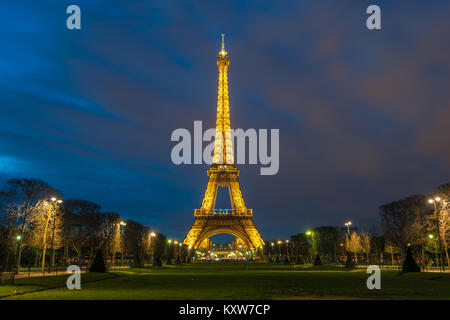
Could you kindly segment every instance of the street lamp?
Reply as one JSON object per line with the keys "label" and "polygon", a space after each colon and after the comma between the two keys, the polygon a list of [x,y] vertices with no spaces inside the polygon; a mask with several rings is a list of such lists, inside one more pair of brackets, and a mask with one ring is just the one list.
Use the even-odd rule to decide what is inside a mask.
{"label": "street lamp", "polygon": [[52,242],[52,253],[51,262],[51,266],[52,268],[55,262],[55,250],[54,241],[55,237],[56,219],[56,214],[58,210],[59,209],[58,204],[61,204],[63,201],[60,199],[55,198],[57,197],[53,197],[52,196],[51,201],[55,204],[53,208],[53,223]]}
{"label": "street lamp", "polygon": [[[436,262],[437,264],[438,259],[437,246],[436,239],[434,242],[435,246],[435,250]],[[434,235],[433,234],[429,234],[428,236],[430,239],[434,239]]]}
{"label": "street lamp", "polygon": [[442,267],[442,270],[445,271],[445,266],[443,258],[442,246],[441,242],[440,229],[438,214],[437,205],[436,207],[436,202],[440,202],[442,198],[438,197],[433,198],[435,199],[430,198],[428,201],[429,203],[433,203],[434,207],[434,212],[436,224],[437,231],[439,244],[440,263]]}
{"label": "street lamp", "polygon": [[[20,245],[20,241],[22,237],[21,235],[18,235],[16,236],[17,244],[15,247],[14,252],[15,258],[17,258],[17,254],[18,246]],[[16,272],[18,273],[19,267]]]}
{"label": "street lamp", "polygon": [[150,252],[151,250],[152,261],[154,260],[154,256],[153,243],[152,238],[156,236],[156,233],[154,232],[150,232],[149,235],[149,242],[150,240],[149,246]]}
{"label": "street lamp", "polygon": [[270,245],[272,246],[269,248],[268,247],[269,259],[270,261],[271,257],[271,253],[273,249],[274,244],[272,241]]}
{"label": "street lamp", "polygon": [[280,244],[283,242],[280,240],[277,241],[278,247],[278,255],[281,256],[281,253]]}
{"label": "street lamp", "polygon": [[121,239],[121,264],[123,267],[124,259],[124,249],[125,245],[124,238],[124,228],[126,225],[127,224],[123,221],[120,221],[119,224]]}
{"label": "street lamp", "polygon": [[345,226],[347,226],[347,230],[349,236],[350,234],[350,226],[353,224],[351,223],[353,222],[349,221],[345,223]]}
{"label": "street lamp", "polygon": [[[313,232],[311,230],[307,230],[305,233],[307,237],[309,237],[313,243],[312,245],[314,248],[314,240],[312,238]],[[309,255],[309,256],[311,259],[312,261],[313,257],[314,256]],[[307,239],[308,245],[309,243]]]}
{"label": "street lamp", "polygon": [[286,258],[288,258],[289,254],[289,240],[285,240],[286,246]]}

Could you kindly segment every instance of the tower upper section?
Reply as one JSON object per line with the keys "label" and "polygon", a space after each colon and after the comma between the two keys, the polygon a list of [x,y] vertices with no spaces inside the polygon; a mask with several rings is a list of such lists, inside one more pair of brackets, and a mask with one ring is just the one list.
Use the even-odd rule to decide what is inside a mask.
{"label": "tower upper section", "polygon": [[217,115],[216,122],[216,131],[214,152],[213,159],[213,164],[226,164],[230,165],[234,164],[231,130],[230,129],[230,112],[229,107],[228,84],[228,76],[229,56],[225,49],[224,38],[224,34],[222,34],[222,45],[221,50],[218,54],[217,62],[219,74],[218,83]]}
{"label": "tower upper section", "polygon": [[224,38],[224,34],[222,34],[222,43],[221,50],[218,54],[217,63],[220,68],[221,63],[222,64],[226,64],[228,67],[229,63],[229,56],[227,52],[225,51]]}

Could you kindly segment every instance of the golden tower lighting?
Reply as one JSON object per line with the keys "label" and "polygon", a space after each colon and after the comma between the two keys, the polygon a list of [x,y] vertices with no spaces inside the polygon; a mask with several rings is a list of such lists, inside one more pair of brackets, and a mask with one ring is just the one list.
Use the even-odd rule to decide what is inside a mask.
{"label": "golden tower lighting", "polygon": [[[253,222],[253,214],[252,209],[248,209],[243,198],[238,179],[239,171],[234,165],[233,149],[230,122],[230,114],[228,90],[228,80],[229,54],[225,51],[224,34],[222,34],[222,45],[217,57],[217,64],[219,73],[218,80],[218,89],[215,143],[212,164],[207,172],[209,177],[201,208],[194,210],[194,222],[183,243],[196,249],[206,239],[216,234],[223,233],[231,234],[242,240],[249,249],[255,249],[264,245],[263,241]],[[218,187],[227,187],[229,192],[231,203],[231,209],[215,209]]]}

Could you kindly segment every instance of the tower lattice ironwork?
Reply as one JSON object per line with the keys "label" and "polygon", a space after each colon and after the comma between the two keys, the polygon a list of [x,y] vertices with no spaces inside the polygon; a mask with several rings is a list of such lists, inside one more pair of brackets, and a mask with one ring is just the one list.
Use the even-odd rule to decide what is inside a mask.
{"label": "tower lattice ironwork", "polygon": [[[224,47],[224,36],[222,33],[222,46],[217,58],[218,72],[219,70],[217,109],[216,132],[212,164],[208,172],[209,179],[202,203],[201,208],[194,210],[194,222],[183,243],[196,249],[205,239],[216,234],[223,233],[231,234],[242,240],[249,249],[257,249],[262,247],[264,243],[260,235],[253,222],[253,214],[252,209],[247,208],[241,191],[238,178],[239,174],[239,170],[235,167],[234,162],[231,130],[230,129],[230,118],[228,88],[228,78],[229,56]],[[219,187],[226,187],[229,191],[231,203],[231,209],[215,209],[217,193]]]}

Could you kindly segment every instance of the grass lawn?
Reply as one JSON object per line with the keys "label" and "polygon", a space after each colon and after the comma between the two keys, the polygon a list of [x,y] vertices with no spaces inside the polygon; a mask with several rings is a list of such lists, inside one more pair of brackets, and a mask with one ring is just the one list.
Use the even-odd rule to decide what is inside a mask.
{"label": "grass lawn", "polygon": [[318,269],[310,266],[297,266],[294,271],[292,266],[278,265],[269,270],[265,264],[250,264],[247,271],[245,264],[192,264],[179,267],[165,266],[154,272],[150,269],[130,269],[102,274],[90,273],[81,275],[82,290],[68,290],[65,286],[67,275],[15,280],[15,285],[0,285],[0,299],[202,299],[450,299],[450,274],[428,273],[400,274],[396,271],[381,271],[381,290],[367,290],[366,281],[369,275],[363,270],[342,271],[336,268],[323,266]]}

